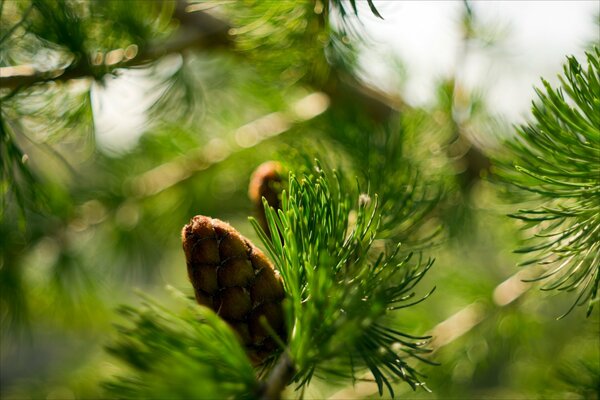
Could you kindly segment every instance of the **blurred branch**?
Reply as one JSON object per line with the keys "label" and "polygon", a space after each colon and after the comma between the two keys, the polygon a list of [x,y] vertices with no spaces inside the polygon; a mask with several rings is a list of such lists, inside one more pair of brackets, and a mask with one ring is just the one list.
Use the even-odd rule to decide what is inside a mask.
{"label": "blurred branch", "polygon": [[131,46],[126,49],[117,49],[107,53],[104,58],[105,64],[98,66],[88,63],[73,64],[65,68],[61,68],[48,71],[40,71],[28,65],[23,65],[0,68],[0,88],[9,88],[13,89],[30,86],[39,83],[54,81],[64,81],[95,76],[95,68],[108,66],[111,70],[141,65],[158,59],[166,55],[197,47],[205,48],[215,48],[231,46],[231,41],[228,33],[230,26],[226,23],[204,12],[188,12],[186,1],[178,0],[173,17],[180,21],[180,27],[175,35],[166,41],[154,44],[142,49],[137,53],[137,46]]}
{"label": "blurred branch", "polygon": [[133,179],[130,186],[132,192],[135,197],[145,197],[157,194],[189,178],[195,173],[207,169],[214,164],[222,161],[241,149],[254,146],[267,139],[281,134],[289,130],[296,124],[307,121],[323,113],[329,108],[330,102],[329,97],[321,92],[315,92],[302,98],[293,104],[289,112],[274,112],[259,118],[237,129],[233,135],[238,145],[237,149],[233,148],[221,139],[215,139],[202,147],[194,149],[181,156],[148,171]]}
{"label": "blurred branch", "polygon": [[[234,48],[234,42],[229,33],[231,27],[227,22],[214,17],[203,11],[198,11],[197,7],[189,6],[185,0],[178,0],[173,17],[180,21],[181,27],[175,35],[164,43],[155,44],[141,50],[136,54],[128,48],[113,50],[104,57],[106,64],[110,63],[111,70],[140,65],[156,60],[165,55],[193,48]],[[375,122],[384,122],[394,115],[409,107],[401,97],[380,91],[357,80],[352,76],[336,71],[320,89],[335,102],[350,101],[357,105]],[[47,71],[39,71],[27,65],[0,68],[0,88],[17,88],[50,81],[63,81],[94,76],[94,67],[87,62],[62,69]],[[486,156],[472,144],[466,157],[468,175],[478,179],[480,170],[488,168],[489,162]],[[204,169],[201,163],[197,163],[198,157],[190,157],[196,171]],[[469,141],[464,134],[463,139]]]}
{"label": "blurred branch", "polygon": [[357,80],[353,77],[345,74],[337,73],[323,86],[323,90],[334,99],[341,101],[351,101],[352,103],[360,105],[363,111],[376,122],[382,122],[387,120],[394,114],[405,110],[409,107],[401,97],[380,91]]}
{"label": "blurred branch", "polygon": [[[184,0],[179,0],[173,16],[180,21],[181,27],[175,35],[164,43],[158,43],[147,48],[134,55],[128,55],[126,50],[118,49],[108,53],[116,53],[111,57],[107,57],[112,68],[122,68],[140,65],[157,59],[167,54],[179,52],[191,48],[208,48],[233,47],[234,43],[228,32],[232,28],[229,24],[202,11],[197,11],[196,7],[188,6]],[[384,119],[392,113],[400,110],[406,106],[403,100],[360,83],[347,75],[342,78],[330,80],[322,89],[333,98],[343,94],[348,94],[356,101],[366,106],[367,111],[379,119]],[[64,81],[92,76],[94,72],[89,65],[75,65],[65,68],[48,71],[40,71],[27,65],[0,68],[0,88],[17,88],[50,81]]]}

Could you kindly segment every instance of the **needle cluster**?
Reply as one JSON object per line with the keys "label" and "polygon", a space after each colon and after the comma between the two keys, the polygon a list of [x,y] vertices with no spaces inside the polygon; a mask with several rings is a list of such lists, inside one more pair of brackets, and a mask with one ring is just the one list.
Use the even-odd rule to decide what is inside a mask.
{"label": "needle cluster", "polygon": [[412,262],[412,255],[399,257],[399,246],[376,239],[382,216],[376,195],[372,196],[350,188],[336,172],[326,173],[317,165],[313,170],[299,175],[290,175],[287,192],[282,194],[282,209],[276,211],[265,203],[266,215],[271,232],[279,232],[268,238],[255,220],[254,225],[275,265],[282,275],[288,298],[283,302],[288,333],[287,350],[297,372],[293,379],[299,389],[309,382],[313,376],[338,377],[342,379],[354,379],[366,369],[370,370],[382,394],[385,385],[393,397],[392,382],[401,378],[415,388],[423,384],[420,375],[408,362],[410,358],[424,360],[421,356],[429,351],[422,347],[429,338],[411,336],[398,329],[390,318],[401,309],[419,303],[422,299],[414,300],[414,288],[432,264],[433,260]]}
{"label": "needle cluster", "polygon": [[574,57],[569,57],[560,80],[562,87],[554,89],[547,81],[543,80],[544,89],[536,89],[539,99],[533,106],[533,121],[517,129],[518,137],[509,144],[514,162],[504,164],[503,177],[525,194],[529,205],[510,215],[525,222],[524,228],[530,233],[529,245],[517,251],[531,256],[522,265],[543,264],[547,272],[535,279],[546,282],[542,290],[557,290],[577,293],[575,302],[567,313],[577,305],[588,304],[588,317],[598,299],[598,288],[600,281],[600,112],[600,50],[596,48],[587,54],[588,67],[584,68]]}

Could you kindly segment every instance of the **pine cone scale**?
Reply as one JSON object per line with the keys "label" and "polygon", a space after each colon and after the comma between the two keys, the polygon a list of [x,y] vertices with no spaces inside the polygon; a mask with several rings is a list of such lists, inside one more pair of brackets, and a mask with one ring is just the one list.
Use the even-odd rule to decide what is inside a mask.
{"label": "pine cone scale", "polygon": [[221,287],[231,287],[236,286],[245,287],[251,284],[254,279],[255,274],[251,264],[246,258],[229,258],[219,267],[217,272],[218,276],[218,282]]}
{"label": "pine cone scale", "polygon": [[197,264],[193,263],[192,267],[188,267],[188,274],[190,281],[196,282],[196,287],[209,295],[215,294],[219,290],[217,271],[215,265],[203,264]]}
{"label": "pine cone scale", "polygon": [[187,264],[188,276],[193,286],[197,302],[212,309],[227,322],[237,333],[240,339],[248,348],[255,361],[260,362],[277,347],[271,336],[272,331],[285,341],[285,331],[283,313],[281,302],[285,296],[282,279],[271,263],[261,251],[228,224],[222,221],[203,216],[196,216],[182,229],[182,240]]}

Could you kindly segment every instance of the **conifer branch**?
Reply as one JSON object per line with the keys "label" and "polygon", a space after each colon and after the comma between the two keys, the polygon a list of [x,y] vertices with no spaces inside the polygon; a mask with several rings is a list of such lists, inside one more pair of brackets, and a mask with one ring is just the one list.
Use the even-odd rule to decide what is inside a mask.
{"label": "conifer branch", "polygon": [[293,363],[288,354],[284,352],[279,359],[267,377],[263,384],[261,392],[259,396],[261,400],[277,400],[281,399],[281,394],[288,385],[294,376],[295,370]]}
{"label": "conifer branch", "polygon": [[[494,315],[494,309],[487,307],[480,302],[472,302],[434,326],[428,334],[432,337],[429,346],[434,354],[444,347],[467,334],[480,324]],[[523,281],[531,277],[531,273],[527,271],[519,271],[494,288],[493,295],[496,310],[505,307],[525,294],[532,285]],[[372,374],[368,373],[363,376],[364,381],[349,388],[345,388],[331,395],[328,400],[340,400],[359,399],[374,395],[378,390]]]}
{"label": "conifer branch", "polygon": [[[338,173],[326,171],[318,164],[305,167],[299,175],[290,174],[288,189],[282,196],[282,209],[277,211],[265,204],[266,218],[272,235],[269,239],[256,220],[252,221],[275,265],[281,273],[289,299],[288,314],[288,352],[297,370],[294,380],[298,389],[309,383],[314,375],[335,376],[352,379],[361,368],[367,368],[373,373],[381,396],[386,387],[393,397],[391,382],[397,379],[405,380],[413,389],[423,385],[419,373],[405,361],[410,357],[427,362],[422,357],[430,351],[424,348],[429,337],[414,337],[389,326],[384,317],[406,307],[415,305],[413,289],[432,265],[433,260],[411,262],[411,255],[404,257],[399,255],[399,246],[388,245],[381,253],[371,247],[379,229],[381,214],[376,196],[372,199],[351,189]],[[352,214],[357,217],[351,224],[347,218]]]}
{"label": "conifer branch", "polygon": [[532,256],[520,265],[539,264],[545,266],[546,272],[531,281],[547,281],[542,290],[556,290],[577,293],[573,305],[563,316],[577,305],[588,305],[588,317],[598,299],[598,289],[600,281],[600,183],[600,119],[598,109],[600,102],[600,50],[596,48],[587,53],[588,68],[584,68],[574,57],[569,57],[560,80],[562,86],[556,89],[543,79],[544,90],[536,89],[539,99],[533,106],[533,121],[517,129],[518,138],[507,143],[511,151],[510,159],[500,161],[499,175],[507,182],[519,189],[518,194],[527,205],[509,216],[523,221],[524,228],[530,231],[530,245],[516,251]]}
{"label": "conifer branch", "polygon": [[[97,76],[98,72],[107,68],[111,72],[119,68],[125,68],[143,65],[156,60],[166,55],[198,47],[205,49],[231,46],[231,41],[228,34],[230,26],[221,20],[203,12],[187,12],[185,0],[178,0],[173,17],[180,21],[180,27],[175,35],[164,42],[158,42],[138,50],[137,46],[126,49],[116,49],[111,52],[114,56],[109,57],[99,54],[90,57],[90,62],[75,63],[63,68],[46,71],[36,70],[30,66],[24,65],[0,68],[0,88],[7,88],[12,89],[28,87],[35,84],[51,82],[66,81]],[[100,56],[105,60],[104,64],[96,65],[91,62],[91,58]]]}
{"label": "conifer branch", "polygon": [[[124,49],[115,49],[123,52],[121,60],[110,65],[111,72],[117,69],[143,65],[167,55],[193,48],[209,49],[214,48],[228,48],[233,49],[234,43],[229,33],[231,26],[227,23],[205,12],[199,11],[187,12],[181,5],[184,1],[179,1],[174,17],[181,21],[181,27],[176,35],[164,42],[151,45],[128,58]],[[385,120],[392,114],[401,110],[407,106],[401,97],[384,93],[372,87],[361,83],[347,75],[339,79],[332,79],[323,86],[323,90],[334,98],[346,95],[353,98],[364,105],[365,111],[379,120]],[[56,81],[64,82],[74,79],[88,78],[96,75],[93,65],[87,64],[77,64],[49,71],[41,71],[25,65],[6,67],[0,67],[0,88],[7,88],[11,89],[28,87],[35,84]]]}
{"label": "conifer branch", "polygon": [[[284,388],[293,382],[297,391],[309,384],[314,375],[349,380],[365,369],[371,370],[381,395],[385,387],[393,397],[392,381],[403,380],[415,389],[423,385],[419,372],[407,362],[410,358],[427,362],[423,357],[430,351],[425,348],[429,338],[409,335],[394,327],[387,317],[420,302],[415,300],[415,288],[432,264],[432,260],[411,261],[411,256],[399,256],[399,246],[383,246],[386,250],[372,248],[381,217],[376,198],[367,201],[364,193],[359,201],[359,189],[352,190],[340,176],[319,166],[298,167],[298,175],[290,174],[287,192],[283,192],[281,210],[276,211],[264,204],[270,232],[279,232],[268,238],[256,220],[251,220],[283,281],[286,299],[283,304],[287,337],[277,340],[281,351],[276,363],[263,366],[262,383],[248,384],[244,389],[255,388],[246,394],[266,399],[279,399]],[[175,320],[168,324],[161,323],[163,311],[154,306],[152,315],[130,308],[131,316],[140,315],[140,321],[134,329],[122,331],[112,353],[130,364],[130,377],[122,377],[107,386],[116,394],[143,394],[153,389],[153,382],[147,387],[124,384],[142,376],[163,370],[145,357],[157,357],[171,352],[168,337],[177,338],[173,352],[178,355],[179,339],[187,337],[181,329],[192,323],[187,316],[170,313]],[[218,345],[223,324],[217,324],[210,312],[201,311],[208,326],[202,329],[202,322],[196,329],[215,333],[201,338],[203,349],[226,360],[235,359],[228,352],[240,353],[238,345],[222,349]],[[160,380],[184,381],[196,373],[192,370],[169,373]],[[200,252],[189,256],[200,264],[209,254]],[[186,231],[185,249],[189,250],[194,237]],[[138,347],[138,341],[144,346],[151,345],[158,353],[143,351],[144,347]],[[221,363],[218,367],[227,370],[234,365]],[[166,346],[158,348],[152,344],[158,341]],[[186,365],[193,360],[183,354]],[[198,369],[207,368],[199,364]]]}

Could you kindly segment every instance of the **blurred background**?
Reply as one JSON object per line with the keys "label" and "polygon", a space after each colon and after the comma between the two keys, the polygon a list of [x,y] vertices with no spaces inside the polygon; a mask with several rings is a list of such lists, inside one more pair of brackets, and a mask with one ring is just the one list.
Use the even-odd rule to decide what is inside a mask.
{"label": "blurred background", "polygon": [[[436,398],[571,399],[597,398],[600,366],[598,306],[587,320],[579,308],[557,321],[575,298],[543,292],[520,281],[531,273],[516,266],[523,258],[512,252],[522,244],[519,223],[506,216],[518,208],[490,174],[490,159],[503,152],[502,140],[513,135],[513,127],[530,119],[529,110],[542,76],[554,85],[568,54],[584,61],[584,51],[600,40],[599,1],[464,2],[374,1],[380,19],[364,1],[352,2],[166,1],[108,1],[0,0],[0,55],[2,160],[0,250],[0,314],[1,318],[0,395],[8,399],[83,399],[104,397],[100,384],[122,368],[103,349],[114,336],[118,304],[139,302],[136,291],[168,301],[167,284],[190,294],[179,232],[194,214],[204,214],[227,221],[256,243],[260,243],[246,218],[255,212],[247,194],[251,172],[265,160],[317,155],[366,180],[372,175],[378,148],[396,154],[398,170],[410,165],[410,173],[384,173],[378,184],[394,203],[394,186],[411,192],[436,193],[434,205],[413,221],[416,227],[395,234],[404,241],[438,227],[441,233],[421,251],[437,260],[421,285],[424,292],[435,285],[436,291],[427,301],[403,311],[401,325],[412,334],[434,333],[434,366],[421,366],[431,393],[398,384],[398,398]],[[335,387],[319,381],[305,394],[309,398],[378,398],[376,385],[362,383],[353,388]]]}

